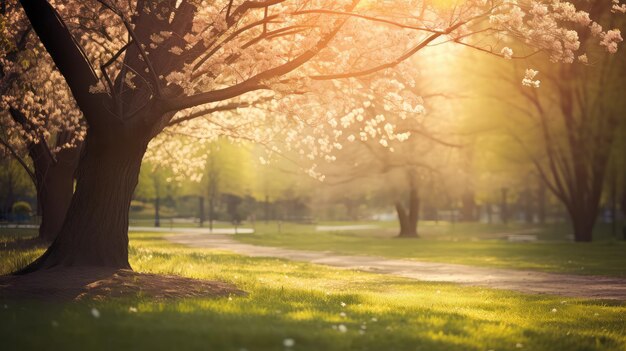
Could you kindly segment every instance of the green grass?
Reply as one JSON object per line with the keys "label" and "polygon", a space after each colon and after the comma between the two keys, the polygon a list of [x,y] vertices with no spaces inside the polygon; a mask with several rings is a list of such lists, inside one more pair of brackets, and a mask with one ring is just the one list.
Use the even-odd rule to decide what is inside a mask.
{"label": "green grass", "polygon": [[[396,239],[397,229],[387,221],[377,230],[334,232],[315,232],[313,226],[282,224],[280,233],[277,232],[277,224],[257,225],[257,233],[253,235],[240,235],[235,237],[240,241],[253,244],[322,251],[331,251],[344,254],[369,255],[427,261],[463,264],[479,266],[581,274],[596,274],[614,276],[626,276],[626,242],[612,239],[607,226],[600,226],[594,243],[577,243],[563,240],[568,230],[565,225],[552,225],[540,228],[523,226],[518,224],[506,225],[427,223],[421,225],[423,238],[417,239]],[[501,233],[537,228],[536,234],[541,241],[530,243],[518,243],[505,241]]]}
{"label": "green grass", "polygon": [[[377,274],[363,273],[277,259],[243,257],[225,252],[176,246],[162,239],[161,234],[131,233],[131,264],[138,271],[178,275],[231,282],[250,294],[245,297],[157,301],[142,297],[93,302],[65,303],[45,303],[0,301],[0,337],[2,349],[125,350],[285,350],[283,340],[294,339],[295,345],[291,350],[612,350],[624,350],[626,346],[626,305],[560,297],[533,295],[449,284],[420,282]],[[15,269],[17,260],[7,260],[3,257],[1,270],[5,272]],[[1,255],[29,257],[36,253],[31,251],[1,252]],[[100,310],[101,318],[94,318],[89,311],[93,308]],[[347,330],[344,334],[336,328],[343,324]]]}
{"label": "green grass", "polygon": [[0,274],[2,274],[10,272],[16,268],[25,266],[39,256],[43,251],[42,249],[32,250],[13,250],[9,251],[4,249],[4,246],[15,240],[36,237],[38,232],[37,229],[27,229],[23,228],[17,229],[0,228]]}

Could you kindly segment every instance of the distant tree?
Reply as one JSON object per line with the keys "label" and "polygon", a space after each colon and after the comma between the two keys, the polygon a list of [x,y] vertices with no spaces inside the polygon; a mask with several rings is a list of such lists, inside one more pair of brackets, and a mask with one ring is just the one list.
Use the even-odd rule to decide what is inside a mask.
{"label": "distant tree", "polygon": [[[546,72],[541,93],[532,88],[523,87],[519,90],[531,107],[527,114],[534,118],[541,137],[542,148],[539,155],[535,147],[528,147],[528,152],[540,176],[551,191],[564,205],[569,215],[573,228],[575,241],[591,242],[593,230],[599,211],[612,149],[626,109],[626,105],[621,97],[626,90],[626,86],[622,80],[610,78],[626,74],[626,68],[623,64],[625,57],[621,55],[603,58],[600,64],[587,66],[585,58],[582,63],[561,67],[553,74]],[[526,141],[517,136],[520,143],[527,145]]]}

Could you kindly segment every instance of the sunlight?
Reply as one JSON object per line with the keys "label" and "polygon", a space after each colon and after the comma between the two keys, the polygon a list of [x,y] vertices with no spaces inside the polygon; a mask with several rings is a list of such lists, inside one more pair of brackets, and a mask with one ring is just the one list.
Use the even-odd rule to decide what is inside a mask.
{"label": "sunlight", "polygon": [[217,0],[213,1],[0,0],[0,337],[4,350],[281,350],[285,351],[410,350],[525,350],[542,351],[625,350],[626,282],[626,61],[622,34],[626,24],[626,1],[510,0]]}

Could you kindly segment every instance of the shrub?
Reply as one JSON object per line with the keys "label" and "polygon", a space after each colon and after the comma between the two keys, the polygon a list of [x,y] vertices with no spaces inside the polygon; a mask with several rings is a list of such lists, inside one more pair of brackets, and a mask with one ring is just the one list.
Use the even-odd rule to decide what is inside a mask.
{"label": "shrub", "polygon": [[12,206],[12,213],[16,220],[22,222],[20,221],[25,221],[29,219],[32,212],[32,208],[28,202],[21,201],[17,201],[19,202],[15,202]]}
{"label": "shrub", "polygon": [[142,202],[141,201],[133,200],[130,205],[130,211],[133,212],[139,212],[143,211],[146,207],[146,205]]}

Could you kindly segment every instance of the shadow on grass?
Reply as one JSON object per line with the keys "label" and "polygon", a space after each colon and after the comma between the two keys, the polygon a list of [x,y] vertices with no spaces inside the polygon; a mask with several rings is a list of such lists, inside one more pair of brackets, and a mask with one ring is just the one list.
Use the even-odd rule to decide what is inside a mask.
{"label": "shadow on grass", "polygon": [[[187,299],[175,301],[156,301],[149,299],[121,299],[105,302],[67,304],[31,303],[18,305],[6,300],[7,307],[0,311],[0,335],[6,345],[21,349],[25,346],[71,349],[127,349],[282,350],[283,339],[293,339],[296,344],[294,350],[513,350],[521,348],[535,350],[581,350],[618,349],[624,345],[618,334],[596,334],[602,323],[571,320],[550,320],[530,324],[518,323],[505,314],[499,320],[470,315],[463,309],[448,309],[441,306],[369,307],[371,300],[357,294],[327,295],[317,290],[258,288],[252,296],[229,299]],[[581,329],[581,322],[590,324],[587,331]],[[92,307],[98,311],[98,319],[93,316]],[[19,326],[29,326],[29,329],[14,329]],[[30,333],[37,330],[36,338]]]}

